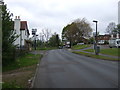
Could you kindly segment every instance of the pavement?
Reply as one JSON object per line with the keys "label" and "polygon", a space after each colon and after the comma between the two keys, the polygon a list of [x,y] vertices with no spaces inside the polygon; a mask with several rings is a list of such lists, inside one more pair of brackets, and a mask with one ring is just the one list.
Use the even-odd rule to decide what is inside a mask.
{"label": "pavement", "polygon": [[33,84],[33,88],[117,88],[118,86],[118,64],[119,62],[103,60],[93,58],[80,55],[75,54],[68,51],[69,50],[62,49],[59,49],[55,50],[51,50],[47,52],[46,53],[39,64],[35,77],[34,83]]}

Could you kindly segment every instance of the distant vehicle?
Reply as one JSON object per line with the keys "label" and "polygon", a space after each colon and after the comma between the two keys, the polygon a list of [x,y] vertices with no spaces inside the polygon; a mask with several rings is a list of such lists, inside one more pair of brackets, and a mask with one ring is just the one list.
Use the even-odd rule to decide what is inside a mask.
{"label": "distant vehicle", "polygon": [[62,49],[63,47],[64,46],[59,46],[59,49]]}
{"label": "distant vehicle", "polygon": [[120,39],[112,39],[110,40],[109,41],[109,46],[110,48],[115,47],[120,48]]}
{"label": "distant vehicle", "polygon": [[77,45],[84,45],[84,43],[77,43]]}
{"label": "distant vehicle", "polygon": [[67,42],[66,43],[65,47],[68,48],[70,48],[70,42],[69,41]]}

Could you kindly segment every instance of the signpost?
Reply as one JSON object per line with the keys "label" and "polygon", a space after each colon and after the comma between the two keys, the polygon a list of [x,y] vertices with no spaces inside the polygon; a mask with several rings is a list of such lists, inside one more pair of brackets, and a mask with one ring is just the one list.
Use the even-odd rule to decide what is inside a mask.
{"label": "signpost", "polygon": [[36,35],[37,29],[32,29],[32,34],[34,38],[34,47],[36,51]]}

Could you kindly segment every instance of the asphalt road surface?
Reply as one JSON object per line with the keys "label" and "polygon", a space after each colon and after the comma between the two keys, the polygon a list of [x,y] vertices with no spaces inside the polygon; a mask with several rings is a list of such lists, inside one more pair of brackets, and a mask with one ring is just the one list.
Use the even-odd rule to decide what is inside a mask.
{"label": "asphalt road surface", "polygon": [[117,88],[118,86],[118,62],[114,61],[109,61],[97,59],[95,59],[88,57],[80,55],[74,54],[66,50],[62,49],[57,49],[59,50],[54,50],[48,51],[48,52],[42,59],[38,68],[36,76],[34,81],[33,88]]}

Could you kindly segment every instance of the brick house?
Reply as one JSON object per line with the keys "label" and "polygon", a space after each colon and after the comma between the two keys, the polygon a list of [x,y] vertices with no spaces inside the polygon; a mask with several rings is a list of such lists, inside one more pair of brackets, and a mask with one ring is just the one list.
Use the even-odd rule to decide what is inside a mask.
{"label": "brick house", "polygon": [[109,42],[110,39],[115,38],[119,38],[120,40],[120,35],[115,34],[111,35],[106,34],[104,35],[100,35],[97,37],[98,41],[98,45],[99,43],[104,44],[105,41]]}

